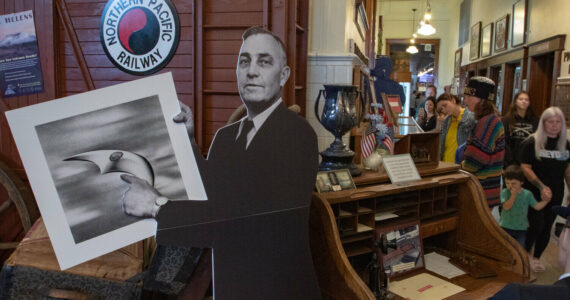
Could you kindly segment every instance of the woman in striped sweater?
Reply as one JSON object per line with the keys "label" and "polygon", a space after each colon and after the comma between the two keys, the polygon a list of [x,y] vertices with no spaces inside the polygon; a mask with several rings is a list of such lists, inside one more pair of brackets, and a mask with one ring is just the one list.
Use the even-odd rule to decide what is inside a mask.
{"label": "woman in striped sweater", "polygon": [[463,155],[462,168],[467,171],[475,175],[479,180],[483,188],[489,208],[500,205],[500,181],[505,149],[504,127],[493,103],[495,96],[494,92],[495,84],[491,79],[484,77],[477,76],[471,78],[464,89],[465,103],[469,110],[474,112],[475,119],[477,123],[473,129],[469,138]]}

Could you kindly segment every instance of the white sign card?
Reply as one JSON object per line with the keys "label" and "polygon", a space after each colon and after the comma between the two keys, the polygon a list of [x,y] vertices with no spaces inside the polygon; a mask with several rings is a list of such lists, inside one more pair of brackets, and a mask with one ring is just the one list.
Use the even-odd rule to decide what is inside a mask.
{"label": "white sign card", "polygon": [[383,156],[383,164],[387,172],[390,179],[393,184],[403,184],[421,179],[416,167],[409,153],[403,154]]}
{"label": "white sign card", "polygon": [[123,211],[121,197],[129,186],[120,179],[121,174],[129,173],[146,180],[165,197],[175,200],[207,200],[206,195],[185,126],[173,122],[172,118],[181,111],[171,73],[150,77],[6,112],[7,118],[61,269],[66,269],[154,235],[156,231],[156,221],[152,219],[143,219],[126,215]]}

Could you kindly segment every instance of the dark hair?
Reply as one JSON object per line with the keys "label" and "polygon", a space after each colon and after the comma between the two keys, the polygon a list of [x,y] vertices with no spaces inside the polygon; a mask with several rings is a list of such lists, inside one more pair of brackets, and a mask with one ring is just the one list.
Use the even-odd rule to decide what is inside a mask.
{"label": "dark hair", "polygon": [[524,174],[521,167],[518,165],[510,165],[505,169],[504,176],[505,180],[510,180],[514,179],[519,181],[524,182],[525,178]]}
{"label": "dark hair", "polygon": [[287,55],[286,48],[284,44],[280,38],[272,32],[268,30],[258,26],[254,26],[247,29],[243,32],[242,37],[242,41],[244,41],[248,38],[255,35],[262,34],[268,35],[272,37],[278,44],[283,52],[284,65],[288,64],[287,63]]}
{"label": "dark hair", "polygon": [[474,116],[475,120],[478,120],[490,114],[498,114],[498,112],[494,104],[490,101],[485,99],[481,99],[481,100],[476,106],[474,110]]}
{"label": "dark hair", "polygon": [[433,104],[433,114],[436,114],[436,98],[433,96],[431,96],[427,98],[424,103],[424,110],[425,108],[425,104],[427,101],[431,101]]}
{"label": "dark hair", "polygon": [[459,98],[455,95],[448,93],[443,93],[438,97],[436,103],[435,101],[436,106],[438,102],[443,101],[454,101],[456,105],[457,104],[460,104]]}
{"label": "dark hair", "polygon": [[[506,120],[510,123],[504,125],[506,125],[513,126],[515,122],[515,116],[517,112],[516,101],[521,94],[526,94],[530,98],[529,94],[525,91],[521,91],[517,93],[516,93],[505,116]],[[532,119],[536,116],[535,115],[530,104],[525,113],[525,114],[524,118],[528,119]]]}

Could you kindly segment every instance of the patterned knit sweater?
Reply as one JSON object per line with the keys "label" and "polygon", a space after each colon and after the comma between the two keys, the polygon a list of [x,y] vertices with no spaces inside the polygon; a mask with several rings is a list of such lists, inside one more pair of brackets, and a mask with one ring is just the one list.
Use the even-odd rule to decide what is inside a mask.
{"label": "patterned knit sweater", "polygon": [[500,204],[500,181],[505,149],[504,127],[499,117],[493,114],[489,114],[479,120],[473,129],[467,143],[464,154],[462,164],[463,169],[475,175],[479,180],[484,190],[489,207],[493,207]]}

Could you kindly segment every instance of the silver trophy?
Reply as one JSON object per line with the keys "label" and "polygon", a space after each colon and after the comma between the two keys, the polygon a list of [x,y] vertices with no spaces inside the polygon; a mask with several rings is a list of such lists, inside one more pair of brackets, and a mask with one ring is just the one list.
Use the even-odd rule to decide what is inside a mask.
{"label": "silver trophy", "polygon": [[[320,123],[329,131],[334,135],[335,139],[325,151],[321,152],[322,160],[318,170],[349,169],[352,176],[357,176],[361,174],[361,170],[353,163],[354,152],[345,145],[342,140],[342,136],[347,132],[359,124],[363,117],[365,104],[362,96],[355,85],[324,85],[324,90],[320,90],[315,105],[315,114]],[[324,106],[320,117],[318,111],[321,94],[325,99]],[[357,97],[361,100],[360,111],[357,111],[356,102]]]}

